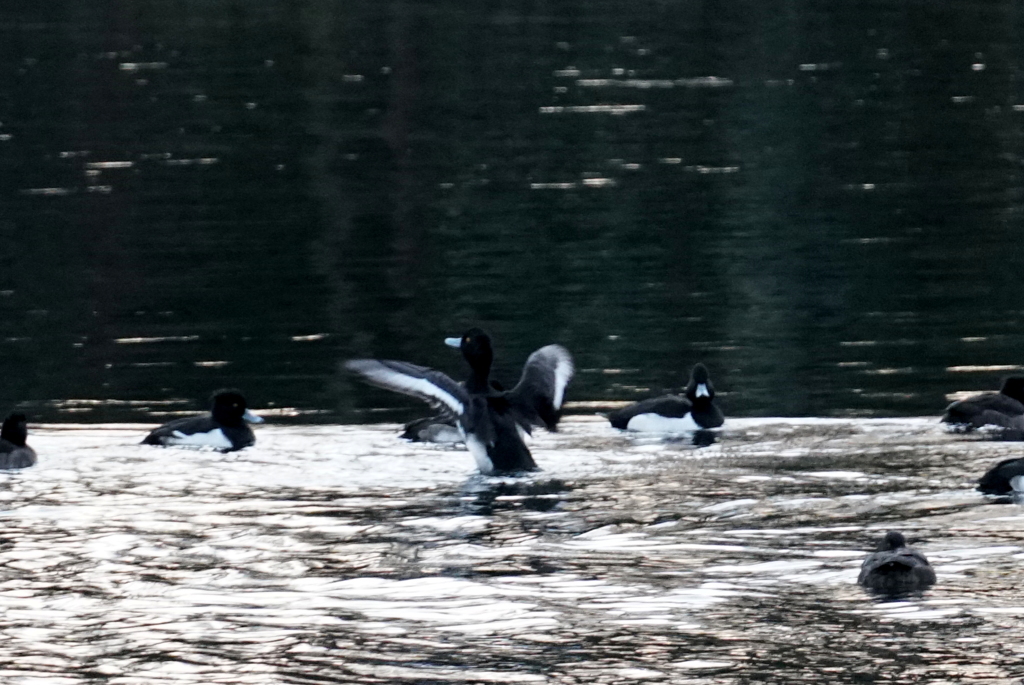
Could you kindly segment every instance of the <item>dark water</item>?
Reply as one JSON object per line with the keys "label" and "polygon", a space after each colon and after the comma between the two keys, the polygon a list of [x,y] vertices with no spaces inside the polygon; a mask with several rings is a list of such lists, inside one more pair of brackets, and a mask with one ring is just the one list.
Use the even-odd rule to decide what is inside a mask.
{"label": "dark water", "polygon": [[[945,434],[932,418],[956,391],[995,388],[1001,376],[1024,367],[1021,300],[1024,121],[1020,3],[623,2],[477,3],[278,1],[0,3],[0,405],[28,412],[40,465],[0,477],[0,682],[13,684],[566,683],[1021,682],[1022,510],[985,500],[971,488],[992,462],[1020,454],[1019,444]],[[472,325],[485,326],[497,339],[498,377],[508,384],[532,349],[554,341],[568,346],[579,365],[563,432],[538,436],[531,446],[543,470],[520,479],[481,478],[466,451],[401,443],[395,422],[420,412],[415,403],[351,383],[339,364],[352,356],[394,357],[464,373],[441,339]],[[712,446],[624,436],[589,414],[604,404],[678,387],[698,359],[709,365],[729,421]],[[239,385],[270,420],[253,448],[234,454],[143,447],[138,424],[200,407],[213,388]],[[939,581],[924,596],[879,603],[854,584],[861,559],[887,529],[902,529],[933,562]]]}
{"label": "dark water", "polygon": [[319,411],[320,420],[364,420],[367,407],[408,403],[351,387],[338,361],[357,354],[397,357],[458,371],[460,364],[439,341],[476,323],[497,335],[502,376],[512,377],[529,351],[554,340],[572,349],[581,367],[570,400],[625,399],[678,386],[697,359],[710,365],[730,415],[919,415],[936,413],[951,391],[996,387],[999,376],[1021,364],[1022,95],[1019,6],[1015,3],[824,3],[570,2],[533,5],[393,2],[57,2],[0,7],[0,309],[2,404],[22,404],[36,420],[143,420],[154,410],[194,409],[215,386],[241,385],[257,406]]}

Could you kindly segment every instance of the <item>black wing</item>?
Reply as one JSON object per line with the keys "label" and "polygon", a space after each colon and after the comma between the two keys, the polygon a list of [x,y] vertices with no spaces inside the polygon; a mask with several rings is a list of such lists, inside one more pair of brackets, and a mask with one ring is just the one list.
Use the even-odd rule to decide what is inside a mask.
{"label": "black wing", "polygon": [[508,394],[509,400],[515,411],[518,423],[527,431],[531,425],[544,425],[550,430],[555,430],[560,417],[566,387],[574,374],[574,365],[570,353],[561,345],[548,345],[537,350],[530,355],[526,362],[519,382]]}
{"label": "black wing", "polygon": [[613,427],[625,430],[630,420],[635,416],[648,413],[656,413],[669,418],[682,418],[692,410],[692,404],[684,397],[676,395],[668,395],[663,397],[652,398],[635,403],[611,413],[608,417]]}
{"label": "black wing", "polygon": [[461,385],[443,373],[429,368],[399,361],[363,359],[345,361],[345,368],[360,376],[363,380],[372,385],[418,398],[437,408],[445,409],[455,416],[461,416],[468,404],[469,395]]}

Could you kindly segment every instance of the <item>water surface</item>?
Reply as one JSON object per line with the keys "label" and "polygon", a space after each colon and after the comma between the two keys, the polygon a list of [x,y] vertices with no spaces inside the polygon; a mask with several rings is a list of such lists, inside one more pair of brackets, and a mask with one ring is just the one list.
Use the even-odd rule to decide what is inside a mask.
{"label": "water surface", "polygon": [[[1021,508],[989,502],[971,489],[986,466],[1019,451],[1013,444],[945,434],[932,419],[851,420],[730,419],[715,444],[697,449],[688,442],[624,436],[597,419],[580,417],[530,443],[542,471],[519,478],[480,477],[466,451],[397,441],[398,426],[260,426],[256,446],[234,454],[141,446],[139,426],[48,426],[33,433],[41,464],[0,480],[4,532],[0,539],[0,676],[9,683],[218,683],[533,682],[537,683],[970,681],[1009,682],[1024,676],[1016,656],[1024,598],[1018,581],[1024,557]],[[854,584],[861,560],[885,530],[902,529],[933,562],[939,582],[922,596],[881,603]]]}
{"label": "water surface", "polygon": [[301,0],[97,3],[57,0],[42,4],[6,3],[0,12],[0,236],[5,247],[0,272],[0,405],[21,405],[35,421],[153,421],[157,411],[198,409],[217,386],[242,386],[257,407],[300,408],[304,421],[348,422],[409,416],[367,413],[404,404],[353,388],[339,366],[346,357],[380,355],[463,372],[440,340],[477,324],[495,333],[500,377],[511,380],[530,351],[553,341],[570,347],[581,367],[570,400],[626,400],[680,386],[695,361],[708,363],[730,416],[918,416],[938,413],[950,392],[997,388],[999,376],[1020,369],[1024,113],[1020,8],[1013,2],[901,3],[662,2],[641,6],[621,0],[537,5]]}

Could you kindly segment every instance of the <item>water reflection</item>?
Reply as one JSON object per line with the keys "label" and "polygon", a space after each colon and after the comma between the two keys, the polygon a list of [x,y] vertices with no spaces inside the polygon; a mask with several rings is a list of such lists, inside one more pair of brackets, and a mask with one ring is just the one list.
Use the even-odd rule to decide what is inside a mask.
{"label": "water reflection", "polygon": [[[1015,581],[1024,560],[1023,515],[1017,506],[993,506],[971,488],[979,471],[1014,450],[1009,443],[961,441],[930,420],[848,421],[730,420],[711,446],[633,441],[597,421],[567,420],[559,433],[538,436],[532,445],[545,470],[522,478],[482,478],[465,452],[396,440],[395,427],[260,427],[258,445],[235,455],[138,446],[139,430],[127,427],[44,427],[34,432],[40,465],[3,476],[0,492],[5,528],[0,544],[1,651],[6,679],[72,678],[83,670],[122,682],[372,682],[384,678],[431,682],[550,681],[575,682],[691,679],[817,681],[826,673],[837,683],[884,677],[1010,677],[1000,645],[1011,644],[1024,603]],[[885,529],[903,529],[930,558],[939,579],[931,591],[895,602],[877,603],[855,584],[861,562]],[[916,658],[908,663],[899,644],[913,638]]]}
{"label": "water reflection", "polygon": [[500,510],[508,508],[519,508],[540,512],[551,511],[560,505],[573,489],[571,485],[559,479],[537,481],[501,480],[481,476],[475,479],[470,479],[463,488],[460,499],[466,508],[482,515],[491,515]]}
{"label": "water reflection", "polygon": [[[1010,227],[1021,212],[1020,95],[1015,89],[1017,24],[973,1],[957,17],[931,6],[912,19],[880,4],[853,12],[840,5],[784,12],[763,3],[742,2],[725,12],[695,13],[676,1],[638,15],[627,5],[452,9],[412,3],[269,1],[253,5],[211,0],[200,9],[142,0],[128,10],[57,0],[52,14],[19,4],[0,8],[0,71],[11,76],[0,109],[0,230],[10,255],[0,280],[2,405],[28,409],[33,420],[139,421],[172,399],[197,410],[213,387],[242,386],[257,407],[295,409],[328,421],[412,418],[398,398],[378,407],[341,377],[338,360],[359,356],[414,359],[434,368],[454,369],[437,340],[468,325],[485,325],[505,346],[499,358],[514,360],[553,340],[568,346],[581,365],[569,399],[637,400],[679,386],[692,363],[704,360],[720,383],[728,415],[921,415],[940,412],[948,392],[993,388],[1005,370],[1020,367],[1017,234]],[[70,397],[93,403],[60,407]]]}

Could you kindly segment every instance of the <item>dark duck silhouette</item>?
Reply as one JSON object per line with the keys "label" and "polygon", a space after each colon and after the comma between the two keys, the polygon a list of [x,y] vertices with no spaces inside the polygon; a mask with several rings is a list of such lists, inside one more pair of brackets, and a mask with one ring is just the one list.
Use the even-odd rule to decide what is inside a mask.
{"label": "dark duck silhouette", "polygon": [[25,414],[19,413],[12,413],[5,418],[0,429],[0,469],[14,469],[32,466],[37,462],[36,452],[26,444],[27,436],[27,420]]}
{"label": "dark duck silhouette", "polygon": [[1024,473],[1024,458],[1011,458],[999,462],[982,476],[979,480],[978,490],[985,494],[998,495],[1011,495],[1024,492],[1024,480],[1020,480]]}
{"label": "dark duck silhouette", "polygon": [[999,392],[988,392],[951,403],[946,409],[940,421],[949,425],[952,429],[964,432],[968,432],[983,426],[993,426],[1015,430],[1024,431],[1024,376],[1012,376],[1005,379]]}
{"label": "dark duck silhouette", "polygon": [[446,343],[459,347],[472,372],[463,385],[441,372],[405,362],[389,360],[357,359],[347,361],[344,366],[371,385],[416,397],[451,414],[481,472],[488,474],[535,470],[537,466],[520,433],[530,433],[533,426],[542,425],[555,431],[560,416],[565,389],[574,372],[572,358],[566,349],[558,345],[548,345],[533,352],[526,361],[519,383],[509,391],[495,389],[488,380],[494,354],[489,336],[478,328],[472,328],[459,338],[447,339]]}
{"label": "dark duck silhouette", "polygon": [[670,433],[687,432],[720,427],[724,421],[723,413],[714,403],[715,392],[707,368],[699,362],[693,368],[684,396],[669,395],[643,400],[613,412],[608,417],[613,427],[625,430]]}
{"label": "dark duck silhouette", "polygon": [[213,394],[210,414],[174,420],[150,432],[144,440],[142,444],[169,446],[213,447],[223,452],[235,451],[255,444],[255,435],[247,422],[262,423],[263,419],[248,410],[245,397],[238,390],[223,390]]}
{"label": "dark duck silhouette", "polygon": [[858,579],[858,583],[868,589],[881,594],[892,595],[922,591],[936,582],[936,575],[925,556],[908,546],[903,535],[899,532],[889,531],[880,543],[877,551],[871,554],[864,560]]}

